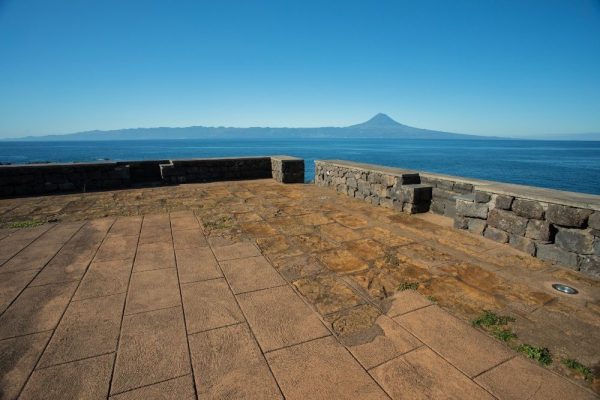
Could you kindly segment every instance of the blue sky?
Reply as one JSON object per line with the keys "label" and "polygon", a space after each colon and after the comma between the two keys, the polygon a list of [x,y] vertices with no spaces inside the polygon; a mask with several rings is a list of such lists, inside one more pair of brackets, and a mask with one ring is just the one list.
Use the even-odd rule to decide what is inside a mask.
{"label": "blue sky", "polygon": [[205,125],[215,126],[342,126],[362,122],[378,112],[385,112],[400,122],[417,127],[486,135],[537,136],[554,133],[600,132],[600,0],[582,0],[324,1],[226,1],[0,0],[0,137],[135,127]]}

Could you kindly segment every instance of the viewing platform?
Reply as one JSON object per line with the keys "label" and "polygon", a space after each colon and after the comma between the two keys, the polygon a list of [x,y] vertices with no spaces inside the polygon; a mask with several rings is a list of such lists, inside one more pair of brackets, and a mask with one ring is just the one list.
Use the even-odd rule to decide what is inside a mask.
{"label": "viewing platform", "polygon": [[[600,333],[600,197],[340,161],[317,160],[315,184],[304,184],[304,161],[291,156],[20,166],[0,166],[0,368],[0,399],[149,399],[153,398],[316,399],[596,399],[599,393]],[[577,294],[565,294],[552,288],[556,282],[577,289]]]}

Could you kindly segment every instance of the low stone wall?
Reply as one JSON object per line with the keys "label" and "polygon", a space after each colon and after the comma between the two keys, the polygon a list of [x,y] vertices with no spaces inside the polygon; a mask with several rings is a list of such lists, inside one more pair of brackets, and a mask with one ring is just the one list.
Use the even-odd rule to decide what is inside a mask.
{"label": "low stone wall", "polygon": [[454,218],[456,214],[456,199],[461,196],[473,193],[475,185],[489,184],[489,181],[439,174],[424,172],[419,172],[421,183],[431,185],[432,187],[432,199],[430,207],[430,212]]}
{"label": "low stone wall", "polygon": [[455,228],[464,229],[502,243],[506,243],[515,248],[536,257],[563,265],[590,275],[600,277],[600,196],[569,192],[437,174],[419,172],[337,160],[321,160],[315,162],[315,184],[330,187],[343,194],[385,207],[394,208],[407,213],[415,213],[429,211],[453,218]]}
{"label": "low stone wall", "polygon": [[502,243],[506,243],[524,252],[542,259],[558,263],[594,276],[600,276],[600,196],[590,195],[518,185],[495,183],[475,186],[472,194],[460,197],[456,201],[455,228],[464,229]]}
{"label": "low stone wall", "polygon": [[277,181],[283,183],[304,183],[304,179],[305,167],[303,159],[286,156],[272,156],[271,161],[272,177]]}
{"label": "low stone wall", "polygon": [[204,182],[210,182],[228,180],[264,179],[272,177],[271,165],[271,161],[270,157],[240,157],[238,158],[212,158],[202,159],[174,160],[169,163],[160,166],[163,181],[174,184],[181,183]]}
{"label": "low stone wall", "polygon": [[190,182],[203,182],[270,178],[274,176],[279,182],[292,183],[304,181],[304,161],[300,159],[284,156],[275,157],[251,157],[180,160],[154,160],[107,162],[50,164],[0,165],[0,197],[11,197],[117,189],[153,184],[174,184]]}
{"label": "low stone wall", "polygon": [[414,171],[383,167],[374,165],[337,160],[316,160],[315,165],[315,184],[332,188],[351,197],[361,199],[375,205],[396,209],[408,213],[426,212],[429,208],[432,190],[431,186],[421,184],[419,174]]}

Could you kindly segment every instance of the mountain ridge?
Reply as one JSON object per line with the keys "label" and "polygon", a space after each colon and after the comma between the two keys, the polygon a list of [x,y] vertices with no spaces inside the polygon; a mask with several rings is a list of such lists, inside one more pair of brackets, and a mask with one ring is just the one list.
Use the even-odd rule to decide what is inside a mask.
{"label": "mountain ridge", "polygon": [[266,139],[303,138],[354,138],[361,139],[388,138],[411,139],[472,139],[487,140],[514,139],[509,137],[486,136],[440,131],[414,127],[400,123],[383,113],[378,113],[367,121],[358,124],[342,127],[293,128],[250,127],[246,128],[193,126],[187,127],[172,127],[130,128],[111,130],[94,130],[63,134],[57,134],[3,139],[9,141],[39,141],[138,140],[195,139]]}

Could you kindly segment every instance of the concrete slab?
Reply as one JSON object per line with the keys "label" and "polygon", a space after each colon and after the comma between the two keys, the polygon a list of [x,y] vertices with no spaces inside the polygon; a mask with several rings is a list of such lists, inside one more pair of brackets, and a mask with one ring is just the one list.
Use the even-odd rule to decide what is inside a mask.
{"label": "concrete slab", "polygon": [[206,247],[202,247],[198,248],[189,248],[175,249],[178,274],[181,283],[187,283],[211,279],[218,278],[223,276],[218,266],[218,264],[210,248]]}
{"label": "concrete slab", "polygon": [[261,256],[252,257],[229,260],[221,261],[220,266],[228,281],[234,293],[237,294],[283,285],[286,283],[277,272],[270,264],[265,257]]}
{"label": "concrete slab", "polygon": [[132,273],[125,311],[126,315],[165,308],[176,306],[181,304],[177,274],[176,269],[161,269],[149,271]]}

